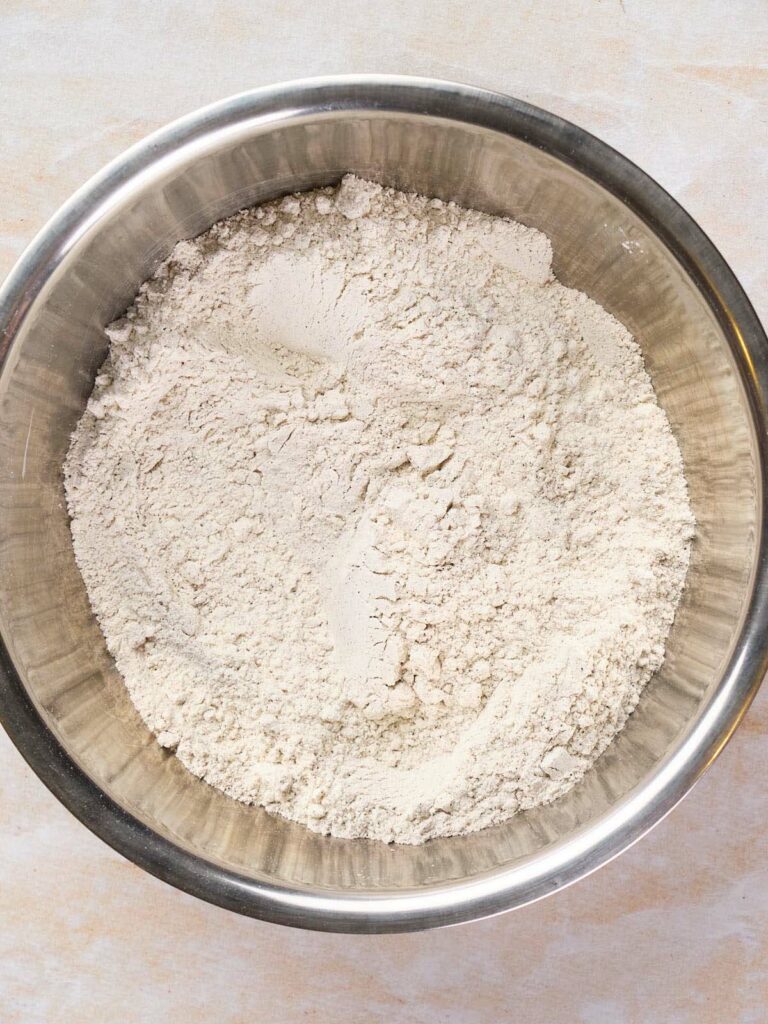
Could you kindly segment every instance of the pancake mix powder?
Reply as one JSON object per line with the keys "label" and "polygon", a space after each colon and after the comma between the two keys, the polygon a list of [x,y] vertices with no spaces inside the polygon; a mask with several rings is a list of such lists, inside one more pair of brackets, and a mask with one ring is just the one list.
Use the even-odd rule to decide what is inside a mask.
{"label": "pancake mix powder", "polygon": [[631,335],[597,303],[552,278],[550,241],[517,223],[346,176],[339,186],[288,197],[238,214],[178,246],[108,333],[112,344],[65,461],[65,482],[75,553],[98,621],[135,706],[156,737],[195,774],[226,793],[333,835],[410,843],[477,830],[557,797],[578,781],[624,725],[649,677],[658,669],[686,575],[693,524],[679,450]]}

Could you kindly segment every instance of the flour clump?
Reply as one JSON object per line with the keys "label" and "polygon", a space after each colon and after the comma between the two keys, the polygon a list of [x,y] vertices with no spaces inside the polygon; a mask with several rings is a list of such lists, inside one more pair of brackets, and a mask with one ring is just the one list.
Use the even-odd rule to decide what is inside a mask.
{"label": "flour clump", "polygon": [[156,735],[192,772],[239,800],[255,803],[328,834],[411,843],[480,829],[559,796],[581,778],[625,723],[650,675],[659,667],[686,575],[693,524],[679,450],[630,333],[597,303],[553,279],[549,239],[519,224],[346,176],[338,187],[292,196],[238,214],[178,247],[141,290],[125,316],[107,329],[111,345],[65,462],[65,485],[75,552],[97,620],[136,708]]}

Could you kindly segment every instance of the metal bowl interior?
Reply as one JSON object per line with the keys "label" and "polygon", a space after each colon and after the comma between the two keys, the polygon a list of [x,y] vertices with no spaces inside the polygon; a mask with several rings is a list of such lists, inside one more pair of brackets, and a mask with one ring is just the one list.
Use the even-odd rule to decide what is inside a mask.
{"label": "metal bowl interior", "polygon": [[[462,86],[408,79],[361,78],[302,82],[236,97],[176,123],[133,149],[77,194],[28,249],[0,296],[3,365],[0,374],[0,499],[2,681],[0,705],[8,732],[43,780],[81,820],[121,852],[167,881],[220,905],[264,919],[329,930],[394,931],[458,922],[521,905],[566,885],[614,856],[660,819],[689,788],[726,742],[752,697],[767,665],[763,535],[766,339],[734,277],[700,230],[662,190],[626,160],[579,129],[523,103]],[[229,799],[194,777],[157,745],[131,705],[91,613],[73,553],[62,495],[61,468],[70,433],[81,414],[105,350],[104,325],[125,309],[143,280],[176,243],[249,204],[337,180],[347,170],[388,184],[511,217],[545,231],[553,241],[559,280],[588,292],[634,333],[682,448],[698,528],[691,569],[662,670],[652,680],[624,731],[579,786],[555,803],[479,833],[409,848],[327,838]]]}

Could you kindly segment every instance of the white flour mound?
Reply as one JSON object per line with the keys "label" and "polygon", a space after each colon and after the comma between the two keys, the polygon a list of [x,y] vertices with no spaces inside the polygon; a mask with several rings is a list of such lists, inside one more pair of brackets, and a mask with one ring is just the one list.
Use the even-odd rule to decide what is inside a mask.
{"label": "white flour mound", "polygon": [[135,705],[158,739],[194,773],[239,800],[262,805],[320,832],[409,843],[476,830],[559,796],[579,779],[622,728],[649,676],[659,667],[686,573],[693,525],[679,450],[627,329],[592,300],[552,279],[548,238],[519,224],[347,177],[338,188],[297,195],[238,214],[177,249],[139,293],[126,317],[108,328],[112,347],[72,441],[64,475],[75,551],[95,614]]}

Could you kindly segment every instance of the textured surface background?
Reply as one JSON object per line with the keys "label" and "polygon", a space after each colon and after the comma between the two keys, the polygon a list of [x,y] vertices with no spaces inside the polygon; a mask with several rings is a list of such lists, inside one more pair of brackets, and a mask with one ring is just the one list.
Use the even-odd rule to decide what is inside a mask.
{"label": "textured surface background", "polygon": [[[360,938],[296,932],[241,919],[172,890],[130,865],[88,833],[51,797],[0,733],[0,1017],[8,1024],[96,1024],[104,1021],[185,1024],[318,1021],[495,1024],[503,1020],[553,1024],[763,1024],[768,1016],[768,691],[764,691],[728,750],[682,806],[636,847],[595,875],[548,901],[491,921],[420,935]],[[254,86],[294,77],[335,72],[400,72],[448,77],[506,91],[578,122],[624,152],[675,194],[718,244],[768,321],[768,8],[759,0],[562,0],[558,3],[408,0],[334,2],[117,0],[1,0],[0,19],[0,277],[42,223],[85,178],[139,137],[199,105]]]}

